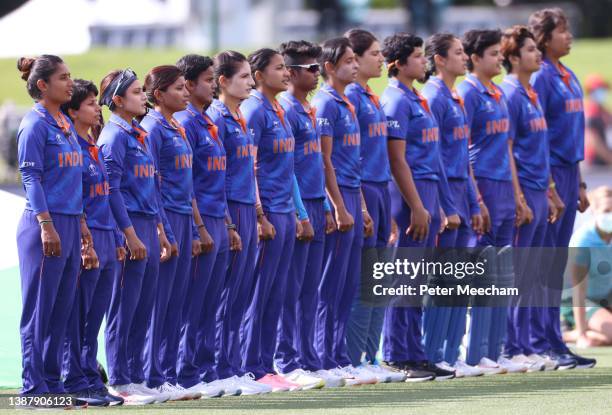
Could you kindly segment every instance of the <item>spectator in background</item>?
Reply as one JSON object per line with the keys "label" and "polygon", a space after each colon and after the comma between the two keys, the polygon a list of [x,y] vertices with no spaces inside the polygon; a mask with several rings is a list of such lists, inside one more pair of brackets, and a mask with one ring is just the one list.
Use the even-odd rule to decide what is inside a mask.
{"label": "spectator in background", "polygon": [[592,166],[601,166],[603,165],[612,166],[612,147],[610,142],[612,138],[609,131],[612,127],[612,114],[606,107],[606,102],[610,86],[608,82],[599,74],[590,74],[586,79],[584,85],[587,95],[585,102],[586,129],[585,134],[585,158],[588,164]]}
{"label": "spectator in background", "polygon": [[567,329],[563,336],[566,342],[576,342],[576,347],[591,347],[612,345],[612,308],[609,301],[612,294],[612,262],[610,253],[612,246],[612,187],[602,186],[591,193],[589,199],[593,201],[592,209],[594,218],[577,230],[571,240],[570,245],[573,249],[570,253],[573,258],[573,262],[570,267],[572,278],[572,295],[565,296],[562,303],[562,319]]}

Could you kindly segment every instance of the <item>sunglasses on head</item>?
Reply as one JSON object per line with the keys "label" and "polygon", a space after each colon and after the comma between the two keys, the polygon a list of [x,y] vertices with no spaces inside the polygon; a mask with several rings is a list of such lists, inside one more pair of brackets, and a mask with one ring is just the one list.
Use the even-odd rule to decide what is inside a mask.
{"label": "sunglasses on head", "polygon": [[301,68],[307,70],[308,72],[315,73],[320,71],[320,67],[318,63],[315,63],[311,64],[297,64],[287,65],[288,67],[293,68]]}

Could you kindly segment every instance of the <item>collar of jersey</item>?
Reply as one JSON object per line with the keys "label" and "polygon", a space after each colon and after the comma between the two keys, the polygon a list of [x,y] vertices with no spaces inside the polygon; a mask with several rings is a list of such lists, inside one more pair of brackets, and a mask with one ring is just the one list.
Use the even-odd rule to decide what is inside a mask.
{"label": "collar of jersey", "polygon": [[[34,110],[48,123],[57,128],[61,130],[60,126],[58,125],[56,120],[54,118],[41,103],[36,103],[34,106]],[[65,117],[70,121],[70,120],[68,116]]]}
{"label": "collar of jersey", "polygon": [[276,112],[274,108],[268,99],[259,91],[254,89],[250,93],[251,96],[256,98],[263,102],[264,108],[267,110]]}
{"label": "collar of jersey", "polygon": [[208,126],[210,124],[202,111],[199,111],[190,101],[187,105],[186,111],[193,117],[201,124]]}
{"label": "collar of jersey", "polygon": [[110,121],[118,125],[131,134],[134,133],[134,129],[132,125],[128,123],[122,118],[114,113],[111,113],[109,120]]}
{"label": "collar of jersey", "polygon": [[294,95],[287,91],[282,93],[279,96],[279,100],[283,100],[287,102],[298,112],[308,115],[302,104],[300,103]]}
{"label": "collar of jersey", "polygon": [[390,78],[389,81],[389,86],[399,89],[406,95],[406,97],[414,101],[420,102],[421,100],[419,96],[416,95],[414,91],[396,78]]}

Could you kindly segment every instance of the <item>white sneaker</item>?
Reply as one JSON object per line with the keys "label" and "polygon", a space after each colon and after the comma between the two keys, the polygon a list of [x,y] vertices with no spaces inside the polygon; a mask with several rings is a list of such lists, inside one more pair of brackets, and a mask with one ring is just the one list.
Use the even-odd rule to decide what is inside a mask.
{"label": "white sneaker", "polygon": [[320,377],[325,383],[325,387],[327,388],[342,387],[346,384],[344,379],[340,376],[335,375],[329,371],[321,369],[311,374]]}
{"label": "white sneaker", "polygon": [[175,386],[168,382],[166,382],[161,385],[153,389],[158,391],[158,393],[168,393],[170,401],[178,401],[192,399],[190,396],[191,394],[184,389],[185,388]]}
{"label": "white sneaker", "polygon": [[503,374],[507,373],[507,369],[502,367],[498,364],[490,359],[483,357],[477,366],[483,373],[486,376],[490,375]]}
{"label": "white sneaker", "polygon": [[206,383],[202,382],[194,385],[186,390],[188,391],[198,393],[201,399],[214,398],[222,396],[224,392],[217,380],[212,382]]}
{"label": "white sneaker", "polygon": [[[376,377],[378,383],[387,383],[392,382],[392,375],[394,374],[378,365],[367,363],[361,366],[361,367],[372,374]],[[405,375],[403,378],[405,379]]]}
{"label": "white sneaker", "polygon": [[453,372],[455,371],[455,368],[445,361],[442,361],[434,365],[440,369]]}
{"label": "white sneaker", "polygon": [[250,372],[239,378],[239,385],[242,392],[241,395],[254,395],[271,393],[273,388],[268,385],[255,381],[255,376]]}
{"label": "white sneaker", "polygon": [[108,387],[109,393],[113,395],[118,396],[124,399],[124,405],[142,405],[151,404],[155,402],[155,397],[151,395],[146,395],[141,392],[139,388],[137,388],[135,384],[127,384],[123,385],[112,385]]}
{"label": "white sneaker", "polygon": [[512,356],[511,360],[512,362],[526,365],[528,373],[544,370],[545,364],[543,361],[535,360],[528,357],[523,354]]}
{"label": "white sneaker", "polygon": [[170,398],[170,394],[165,392],[161,392],[156,389],[158,388],[149,388],[146,386],[146,382],[139,384],[135,384],[136,388],[140,390],[142,394],[154,396],[155,398],[155,403],[162,403],[168,401]]}
{"label": "white sneaker", "polygon": [[378,382],[377,377],[367,370],[360,366],[356,367],[349,365],[342,368],[342,370],[353,375],[357,379],[359,384],[375,384]]}
{"label": "white sneaker", "polygon": [[457,378],[468,377],[476,377],[481,376],[485,373],[477,366],[471,366],[461,360],[457,360],[453,367],[455,370],[455,375]]}
{"label": "white sneaker", "polygon": [[374,365],[369,365],[368,368],[375,368],[375,370],[381,370],[388,376],[389,380],[389,382],[395,383],[396,382],[404,382],[406,378],[406,374],[403,372],[390,370],[378,364],[372,364]]}
{"label": "white sneaker", "polygon": [[282,378],[290,382],[300,385],[302,390],[319,389],[325,387],[325,381],[318,377],[313,375],[309,372],[302,369],[296,369],[286,374],[278,373]]}
{"label": "white sneaker", "polygon": [[558,361],[551,358],[551,357],[547,355],[543,355],[535,354],[535,353],[528,356],[527,357],[532,360],[543,363],[544,367],[543,370],[547,371],[551,371],[556,370],[559,368],[559,363]]}
{"label": "white sneaker", "polygon": [[343,379],[346,386],[354,386],[360,384],[358,380],[354,375],[347,372],[342,369],[344,368],[336,368],[328,370],[328,372],[337,377],[339,377]]}
{"label": "white sneaker", "polygon": [[192,390],[185,388],[178,384],[172,386],[180,393],[186,394],[185,395],[186,399],[189,400],[196,400],[201,398],[202,397],[202,393],[198,391]]}
{"label": "white sneaker", "polygon": [[241,394],[240,383],[240,378],[235,375],[225,379],[219,380],[219,386],[223,391],[223,396],[237,396]]}
{"label": "white sneaker", "polygon": [[523,373],[527,372],[528,368],[529,367],[525,364],[520,363],[516,363],[507,358],[501,355],[498,359],[497,363],[502,367],[506,369],[508,373]]}

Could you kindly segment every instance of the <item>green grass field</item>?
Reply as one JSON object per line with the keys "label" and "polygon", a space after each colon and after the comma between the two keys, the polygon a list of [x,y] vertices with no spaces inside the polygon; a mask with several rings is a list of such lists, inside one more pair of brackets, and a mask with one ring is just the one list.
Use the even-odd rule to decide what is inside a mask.
{"label": "green grass field", "polygon": [[577,414],[588,413],[592,415],[612,413],[612,348],[601,348],[582,351],[586,355],[596,357],[600,363],[593,369],[506,375],[414,384],[387,384],[291,393],[272,394],[264,396],[236,397],[160,404],[151,406],[87,409],[96,413],[109,412],[159,414],[193,414],[198,413],[232,415],[245,414],[272,414],[276,413],[295,414],[359,414],[370,415],[451,413],[476,415],[481,414]]}
{"label": "green grass field", "polygon": [[[97,49],[81,55],[74,55],[64,56],[74,78],[82,78],[92,80],[98,84],[102,77],[111,70],[119,68],[131,67],[142,79],[147,71],[153,67],[162,64],[171,64],[186,53],[202,53],[202,51],[120,49],[122,50]],[[567,65],[575,71],[582,81],[588,73],[597,72],[605,76],[612,82],[612,60],[609,55],[612,50],[612,39],[605,40],[580,40],[575,42],[572,52],[564,61]],[[25,89],[25,84],[19,77],[19,73],[16,68],[16,59],[0,59],[0,103],[9,100],[22,105],[28,105],[31,101]],[[386,79],[381,78],[373,82],[371,86],[376,92],[381,93],[386,84]]]}

